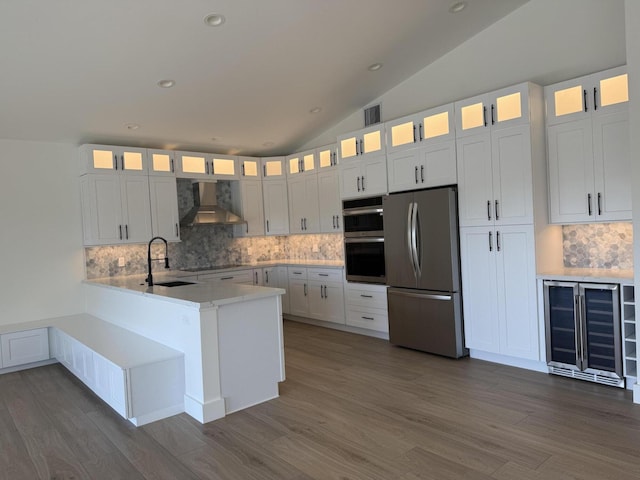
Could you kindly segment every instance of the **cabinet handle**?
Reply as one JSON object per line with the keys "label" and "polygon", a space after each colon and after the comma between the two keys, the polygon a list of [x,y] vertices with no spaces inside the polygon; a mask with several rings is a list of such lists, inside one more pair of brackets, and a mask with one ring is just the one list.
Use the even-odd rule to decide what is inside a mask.
{"label": "cabinet handle", "polygon": [[121,240],[123,239],[122,230],[122,225],[119,225],[119,239]]}
{"label": "cabinet handle", "polygon": [[174,164],[174,160],[173,157],[170,161],[170,167],[171,173],[175,173]]}
{"label": "cabinet handle", "polygon": [[267,234],[270,230],[269,229],[269,220],[266,220]]}
{"label": "cabinet handle", "polygon": [[320,289],[320,294],[321,298],[324,298],[323,287],[321,284]]}
{"label": "cabinet handle", "polygon": [[324,298],[326,299],[328,298],[328,294],[327,287],[325,284],[324,289]]}
{"label": "cabinet handle", "polygon": [[360,143],[360,153],[361,155],[364,154],[363,144],[363,140],[361,138]]}
{"label": "cabinet handle", "polygon": [[304,229],[307,230],[307,220],[308,219],[304,218]]}
{"label": "cabinet handle", "polygon": [[256,270],[254,273],[255,281],[256,286],[258,283],[258,273]]}
{"label": "cabinet handle", "polygon": [[360,184],[360,178],[358,175],[357,180],[357,191],[359,192],[361,191]]}
{"label": "cabinet handle", "polygon": [[245,176],[245,166],[246,165],[242,164],[241,169],[241,175],[244,176]]}
{"label": "cabinet handle", "polygon": [[340,218],[339,215],[336,215],[336,228],[338,229],[340,228],[339,219]]}
{"label": "cabinet handle", "polygon": [[423,125],[421,122],[419,125],[419,141],[422,142],[424,138],[423,131]]}
{"label": "cabinet handle", "polygon": [[265,178],[267,177],[266,172],[266,165],[263,165],[263,177]]}
{"label": "cabinet handle", "polygon": [[414,123],[413,128],[413,143],[416,143],[416,127]]}
{"label": "cabinet handle", "polygon": [[361,294],[360,296],[363,298],[374,298],[372,297],[374,296],[370,295]]}
{"label": "cabinet handle", "polygon": [[209,165],[208,161],[205,161],[205,171],[208,176],[209,174]]}
{"label": "cabinet handle", "polygon": [[366,190],[365,185],[365,177],[364,175],[360,178],[362,178],[362,182],[361,180],[362,186],[362,191],[364,192]]}
{"label": "cabinet handle", "polygon": [[486,107],[483,106],[483,114],[484,126],[486,127],[488,125],[486,115],[487,111]]}
{"label": "cabinet handle", "polygon": [[302,217],[300,220],[301,224],[301,230],[304,230],[304,225]]}
{"label": "cabinet handle", "polygon": [[335,230],[336,227],[336,217],[334,214],[332,217],[332,225]]}
{"label": "cabinet handle", "polygon": [[114,154],[114,160],[115,170],[118,170],[118,159],[117,155]]}
{"label": "cabinet handle", "polygon": [[601,192],[598,192],[597,197],[597,198],[598,216],[602,215],[602,208],[601,201],[602,197]]}
{"label": "cabinet handle", "polygon": [[495,115],[494,117],[495,107],[493,103],[491,106],[491,124],[494,125],[495,123]]}
{"label": "cabinet handle", "polygon": [[234,278],[233,276],[230,276],[226,277],[221,277],[220,280],[230,280]]}
{"label": "cabinet handle", "polygon": [[487,216],[489,221],[491,221],[492,217],[491,216],[491,202],[489,199],[487,202]]}
{"label": "cabinet handle", "polygon": [[598,106],[597,105],[597,89],[595,86],[593,90],[594,109],[595,110],[597,110]]}
{"label": "cabinet handle", "polygon": [[249,225],[247,222],[246,227],[246,234],[250,233],[249,232]]}
{"label": "cabinet handle", "polygon": [[489,251],[492,252],[493,250],[492,232],[489,232],[488,238],[489,242]]}
{"label": "cabinet handle", "polygon": [[421,181],[423,184],[425,180],[424,179],[424,165],[421,165],[420,169],[421,173]]}
{"label": "cabinet handle", "polygon": [[592,196],[590,193],[587,195],[588,205],[588,215],[591,216],[592,214]]}
{"label": "cabinet handle", "polygon": [[495,211],[495,220],[498,221],[499,219],[499,204],[498,200],[495,200],[494,213]]}
{"label": "cabinet handle", "polygon": [[125,154],[121,155],[121,170],[124,171],[125,169],[124,155]]}
{"label": "cabinet handle", "polygon": [[579,368],[581,367],[580,363],[582,358],[581,345],[581,341],[580,326],[581,322],[580,307],[580,295],[574,295],[574,312],[575,338],[576,362]]}
{"label": "cabinet handle", "polygon": [[373,321],[374,319],[373,317],[361,316],[362,319]]}
{"label": "cabinet handle", "polygon": [[323,277],[327,277],[330,275],[325,273],[324,273],[319,273],[318,275]]}
{"label": "cabinet handle", "polygon": [[307,285],[308,284],[304,283],[304,296],[307,296]]}
{"label": "cabinet handle", "polygon": [[177,222],[175,225],[176,237],[179,237],[179,226]]}
{"label": "cabinet handle", "polygon": [[267,271],[264,272],[265,276],[265,283],[268,284],[269,282],[269,272]]}
{"label": "cabinet handle", "polygon": [[211,174],[214,175],[215,175],[214,165],[214,161],[212,159],[211,164]]}
{"label": "cabinet handle", "polygon": [[128,225],[125,225],[125,237],[128,241],[129,238],[128,231]]}
{"label": "cabinet handle", "polygon": [[587,100],[587,91],[585,88],[583,91],[584,112],[586,112],[588,111]]}
{"label": "cabinet handle", "polygon": [[415,182],[417,185],[419,181],[418,178],[418,166],[415,166]]}
{"label": "cabinet handle", "polygon": [[496,231],[496,249],[499,253],[501,251],[500,238],[500,232],[498,231]]}

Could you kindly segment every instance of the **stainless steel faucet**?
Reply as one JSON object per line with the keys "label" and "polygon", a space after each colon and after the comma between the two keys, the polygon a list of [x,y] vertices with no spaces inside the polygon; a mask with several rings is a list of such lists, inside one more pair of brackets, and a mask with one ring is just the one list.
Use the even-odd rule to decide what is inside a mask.
{"label": "stainless steel faucet", "polygon": [[147,260],[148,266],[148,275],[146,279],[149,287],[153,286],[152,268],[151,247],[152,243],[156,240],[160,240],[164,242],[165,246],[165,254],[164,259],[165,265],[165,269],[169,269],[168,249],[168,245],[167,240],[160,236],[156,236],[151,239],[148,244],[148,256]]}

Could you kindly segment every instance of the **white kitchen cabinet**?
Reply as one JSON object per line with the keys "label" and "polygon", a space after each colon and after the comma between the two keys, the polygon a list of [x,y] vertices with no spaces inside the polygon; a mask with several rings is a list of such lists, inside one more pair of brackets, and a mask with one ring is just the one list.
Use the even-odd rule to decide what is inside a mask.
{"label": "white kitchen cabinet", "polygon": [[318,181],[317,174],[298,175],[288,178],[288,196],[289,226],[291,234],[316,233],[320,231],[320,223],[318,191]]}
{"label": "white kitchen cabinet", "polygon": [[317,176],[318,192],[319,222],[319,231],[322,233],[338,233],[343,231],[342,208],[342,204],[340,198],[340,182],[338,169],[333,168],[327,168],[320,171]]}
{"label": "white kitchen cabinet", "polygon": [[234,156],[193,152],[176,152],[176,164],[177,162],[176,174],[178,177],[210,180],[238,180],[240,176],[238,165],[238,157]]}
{"label": "white kitchen cabinet", "polygon": [[356,198],[387,193],[387,175],[384,125],[376,125],[338,137],[338,153],[340,173],[340,182],[341,198]]}
{"label": "white kitchen cabinet", "polygon": [[337,144],[332,144],[316,148],[315,153],[317,161],[318,172],[321,172],[326,169],[333,169],[338,166]]}
{"label": "white kitchen cabinet", "polygon": [[309,307],[308,306],[308,292],[307,267],[288,267],[288,278],[289,312],[292,315],[304,317],[308,316]]}
{"label": "white kitchen cabinet", "polygon": [[289,234],[289,220],[288,201],[287,182],[284,178],[277,180],[263,180],[262,186],[263,190],[263,200],[265,223],[265,231],[266,235],[285,235]]}
{"label": "white kitchen cabinet", "polygon": [[198,276],[198,282],[219,283],[228,283],[254,285],[255,283],[255,278],[253,269],[242,269],[240,270],[231,270],[218,273],[200,274]]}
{"label": "white kitchen cabinet", "polygon": [[289,287],[288,282],[288,274],[287,267],[283,266],[277,266],[275,267],[267,267],[263,268],[262,279],[263,277],[263,285],[267,287],[279,288],[284,289],[286,293],[281,296],[282,310],[283,314],[289,314],[290,311],[289,306],[289,298],[288,291]]}
{"label": "white kitchen cabinet", "polygon": [[175,151],[163,150],[147,149],[147,155],[149,163],[148,170],[149,175],[160,176],[162,175],[175,177]]}
{"label": "white kitchen cabinet", "polygon": [[454,104],[449,104],[442,106],[433,108],[384,123],[387,134],[386,153],[391,154],[404,150],[409,150],[431,141],[436,141],[455,140],[454,109]]}
{"label": "white kitchen cabinet", "polygon": [[89,173],[119,173],[146,174],[148,171],[148,161],[147,150],[143,148],[126,147],[105,145],[85,144],[80,147],[80,174],[83,175]]}
{"label": "white kitchen cabinet", "polygon": [[178,209],[177,186],[175,177],[165,176],[158,176],[154,174],[149,176],[149,183],[152,231],[153,236],[160,236],[164,238],[168,241],[180,241],[179,216]]}
{"label": "white kitchen cabinet", "polygon": [[346,325],[374,331],[388,333],[387,286],[368,284],[361,284],[349,282],[345,284],[345,297]]}
{"label": "white kitchen cabinet", "polygon": [[307,268],[308,294],[308,317],[319,320],[340,324],[345,324],[344,289],[342,274],[342,270],[315,268]]}
{"label": "white kitchen cabinet", "polygon": [[262,177],[262,163],[260,158],[240,156],[238,158],[238,162],[240,174],[240,180],[260,180]]}
{"label": "white kitchen cabinet", "polygon": [[429,141],[422,144],[418,147],[394,151],[387,154],[388,182],[390,192],[404,191],[448,185],[453,185],[457,183],[456,143],[454,139],[442,141]]}
{"label": "white kitchen cabinet", "polygon": [[278,179],[282,179],[286,178],[286,169],[285,164],[286,158],[283,156],[277,156],[275,157],[265,157],[261,158],[262,174],[262,178],[266,180],[267,179],[273,180]]}
{"label": "white kitchen cabinet", "polygon": [[534,236],[534,227],[530,225],[495,227],[464,227],[460,229],[462,288],[464,295],[465,340],[467,348],[529,360],[539,361],[539,332],[537,308]]}
{"label": "white kitchen cabinet", "polygon": [[243,180],[238,182],[231,182],[231,194],[233,211],[237,213],[248,223],[234,226],[234,235],[238,237],[261,236],[265,235],[265,221],[263,203],[263,189],[261,180],[245,180],[243,176]]}
{"label": "white kitchen cabinet", "polygon": [[[585,222],[606,222],[632,220],[631,195],[631,165],[627,78],[624,67],[546,87],[549,178],[549,205],[551,222],[562,224]],[[593,90],[587,86],[596,84]],[[607,91],[608,84],[613,91]]]}
{"label": "white kitchen cabinet", "polygon": [[473,135],[483,131],[509,127],[516,125],[529,124],[531,119],[530,112],[530,99],[533,85],[529,83],[520,84],[455,102],[456,138]]}
{"label": "white kitchen cabinet", "polygon": [[316,173],[318,169],[316,153],[316,150],[308,150],[310,151],[301,152],[287,156],[286,159],[286,173],[288,177],[293,177],[302,174],[309,174]]}
{"label": "white kitchen cabinet", "polygon": [[39,328],[30,330],[7,333],[0,335],[0,344],[1,358],[0,367],[4,368],[13,367],[30,363],[47,360],[50,358],[49,351],[49,337],[47,328]]}
{"label": "white kitchen cabinet", "polygon": [[[504,107],[494,107],[494,126],[489,121],[487,126],[469,128],[474,133],[465,132],[457,137],[456,146],[460,226],[483,226],[525,224],[533,222],[533,167],[542,157],[538,140],[543,119],[536,113],[529,122],[530,111],[539,112],[542,107],[542,88],[536,85],[528,83],[511,89],[505,89],[507,93],[515,90],[518,96],[516,112],[521,112],[520,116],[513,118],[505,113]],[[468,102],[456,103],[456,113],[468,106]],[[532,131],[537,140],[532,143]]]}
{"label": "white kitchen cabinet", "polygon": [[146,243],[151,238],[152,232],[149,187],[148,175],[136,175],[88,174],[80,177],[83,223],[84,246],[97,245],[131,243]]}

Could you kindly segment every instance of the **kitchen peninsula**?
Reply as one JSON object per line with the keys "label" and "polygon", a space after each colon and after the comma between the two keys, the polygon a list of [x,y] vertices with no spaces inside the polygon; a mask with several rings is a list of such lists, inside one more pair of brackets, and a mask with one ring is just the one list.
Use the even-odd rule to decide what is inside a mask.
{"label": "kitchen peninsula", "polygon": [[247,285],[231,284],[216,285],[199,283],[173,287],[160,286],[146,287],[143,275],[85,281],[84,286],[87,313],[184,353],[185,380],[184,385],[184,411],[199,421],[204,423],[223,417],[227,414],[278,396],[278,383],[285,379],[281,301],[284,290]]}

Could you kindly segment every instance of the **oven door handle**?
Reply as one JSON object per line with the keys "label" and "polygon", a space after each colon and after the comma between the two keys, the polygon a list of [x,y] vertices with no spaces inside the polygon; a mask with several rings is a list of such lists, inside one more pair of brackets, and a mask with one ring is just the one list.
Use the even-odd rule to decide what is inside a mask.
{"label": "oven door handle", "polygon": [[380,242],[380,243],[384,242],[384,237],[347,237],[344,239],[346,244],[347,243],[376,243]]}

